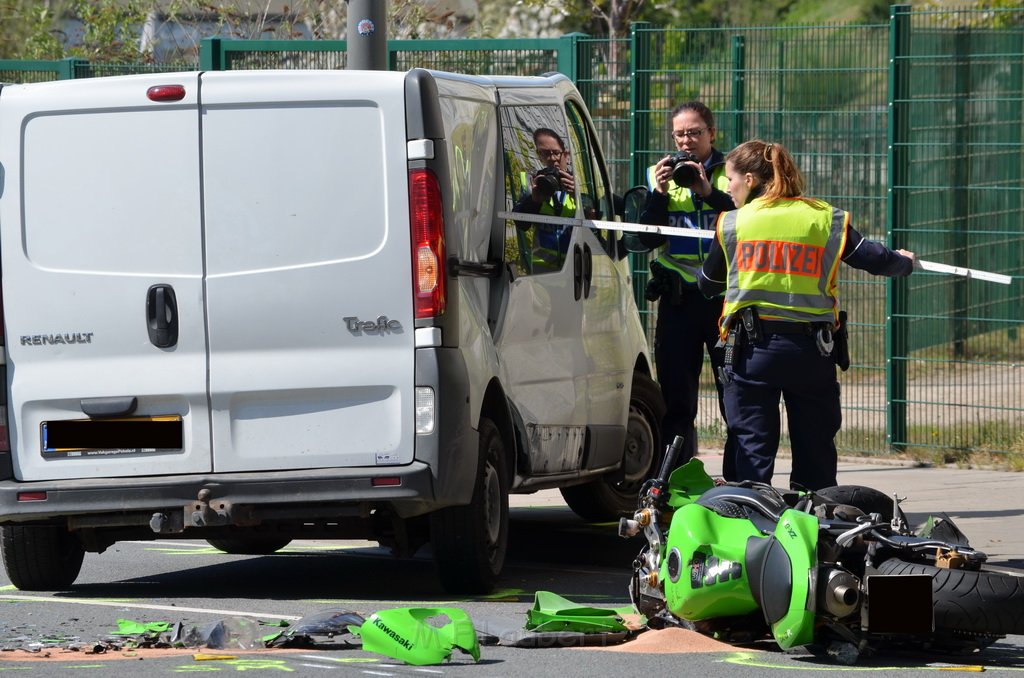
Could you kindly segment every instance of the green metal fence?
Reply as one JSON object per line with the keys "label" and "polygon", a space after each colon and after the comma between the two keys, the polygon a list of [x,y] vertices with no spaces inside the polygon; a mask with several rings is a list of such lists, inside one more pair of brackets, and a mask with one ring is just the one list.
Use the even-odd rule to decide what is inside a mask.
{"label": "green metal fence", "polygon": [[[1024,212],[1024,8],[997,10],[919,10],[893,5],[889,22],[871,25],[771,26],[704,29],[659,29],[636,23],[628,38],[612,40],[573,34],[554,39],[394,41],[388,43],[389,68],[401,70],[419,66],[467,73],[532,75],[557,70],[572,77],[589,105],[618,192],[643,181],[645,168],[671,148],[666,115],[680,101],[700,98],[716,112],[717,146],[726,151],[742,140],[757,137],[787,145],[806,176],[809,193],[851,211],[855,227],[869,237],[913,250],[923,259],[1014,275],[1010,286],[923,272],[899,281],[871,277],[844,266],[840,273],[841,300],[851,319],[853,367],[842,375],[844,425],[836,442],[842,451],[880,454],[905,448],[924,456],[954,458],[968,449],[1020,456],[1024,451],[1024,349],[1021,342]],[[77,59],[58,62],[0,62],[0,79],[21,82],[133,72],[270,68],[345,68],[345,41],[238,41],[209,38],[202,41],[198,64],[90,64]],[[723,440],[710,369],[705,370],[698,426],[705,446]],[[647,278],[645,258],[634,259],[635,290],[642,291]],[[650,332],[656,320],[638,297]]]}

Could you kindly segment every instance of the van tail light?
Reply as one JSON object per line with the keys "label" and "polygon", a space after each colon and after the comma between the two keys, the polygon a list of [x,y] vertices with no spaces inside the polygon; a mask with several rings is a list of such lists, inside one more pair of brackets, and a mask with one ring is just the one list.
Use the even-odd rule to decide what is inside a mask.
{"label": "van tail light", "polygon": [[412,239],[412,255],[415,319],[428,318],[443,315],[446,305],[446,273],[443,210],[439,183],[435,174],[427,169],[411,169],[409,173],[410,216]]}

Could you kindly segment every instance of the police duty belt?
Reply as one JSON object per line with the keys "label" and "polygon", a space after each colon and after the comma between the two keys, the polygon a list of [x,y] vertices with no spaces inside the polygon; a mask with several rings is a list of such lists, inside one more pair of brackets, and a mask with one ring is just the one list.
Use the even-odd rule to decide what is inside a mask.
{"label": "police duty belt", "polygon": [[[617,222],[502,211],[498,213],[498,218],[563,226],[582,227],[597,231],[606,230],[634,233],[651,233],[669,236],[677,236],[706,239],[716,237],[716,230],[662,226],[624,222]],[[1010,285],[1012,281],[1012,276],[982,270],[944,264],[918,259],[915,264],[915,269]]]}

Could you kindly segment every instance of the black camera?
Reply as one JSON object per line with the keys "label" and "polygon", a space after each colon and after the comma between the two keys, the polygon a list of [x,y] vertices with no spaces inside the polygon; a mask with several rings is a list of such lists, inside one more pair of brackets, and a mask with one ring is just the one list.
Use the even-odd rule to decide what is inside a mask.
{"label": "black camera", "polygon": [[545,197],[551,197],[562,188],[561,181],[561,175],[559,169],[555,167],[546,167],[537,171],[534,179],[535,185]]}
{"label": "black camera", "polygon": [[700,162],[696,156],[686,151],[680,151],[671,156],[670,161],[672,168],[672,179],[679,187],[690,187],[698,182],[700,176],[698,171],[693,166],[686,164],[689,162]]}

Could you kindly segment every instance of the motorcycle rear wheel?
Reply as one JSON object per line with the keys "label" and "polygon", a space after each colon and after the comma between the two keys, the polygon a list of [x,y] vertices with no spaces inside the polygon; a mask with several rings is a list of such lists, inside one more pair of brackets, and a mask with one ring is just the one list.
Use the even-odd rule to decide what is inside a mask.
{"label": "motorcycle rear wheel", "polygon": [[1024,634],[1024,571],[1008,569],[996,571],[990,569],[972,570],[939,568],[931,565],[909,562],[896,558],[891,558],[878,565],[879,574],[898,575],[928,574],[932,577],[934,620],[936,632],[955,631],[985,634],[1012,635]]}

